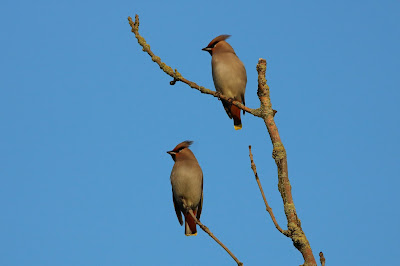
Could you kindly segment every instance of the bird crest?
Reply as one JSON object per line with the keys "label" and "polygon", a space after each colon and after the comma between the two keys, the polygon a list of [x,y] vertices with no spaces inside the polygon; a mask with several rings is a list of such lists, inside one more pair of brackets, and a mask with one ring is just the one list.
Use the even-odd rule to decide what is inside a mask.
{"label": "bird crest", "polygon": [[185,141],[184,141],[176,146],[172,151],[177,152],[178,152],[183,149],[186,148],[187,148],[194,142],[192,141],[187,140]]}
{"label": "bird crest", "polygon": [[218,42],[223,41],[229,38],[232,35],[220,35],[218,36],[211,41],[206,48],[213,48]]}

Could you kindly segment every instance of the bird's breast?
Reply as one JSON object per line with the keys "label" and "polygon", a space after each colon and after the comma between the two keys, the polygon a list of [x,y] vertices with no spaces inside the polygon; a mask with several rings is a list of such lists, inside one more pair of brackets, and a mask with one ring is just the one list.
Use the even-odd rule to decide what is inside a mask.
{"label": "bird's breast", "polygon": [[217,54],[212,56],[212,71],[213,79],[216,90],[220,92],[224,95],[231,98],[236,98],[244,94],[246,86],[247,81],[247,77],[245,68],[243,64],[240,60],[235,54],[231,53],[225,53],[219,55]]}
{"label": "bird's breast", "polygon": [[182,163],[177,162],[174,166],[171,173],[171,183],[174,196],[178,201],[182,198],[186,198],[185,199],[189,205],[195,207],[200,202],[202,191],[202,182],[203,176],[202,171],[200,167],[197,162],[190,162],[186,162]]}

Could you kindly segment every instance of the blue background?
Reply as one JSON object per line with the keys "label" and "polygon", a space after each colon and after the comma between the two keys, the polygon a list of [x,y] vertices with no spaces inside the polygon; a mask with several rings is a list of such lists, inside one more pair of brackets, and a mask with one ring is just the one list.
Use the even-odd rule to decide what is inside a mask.
{"label": "blue background", "polygon": [[263,121],[248,114],[243,119],[243,130],[235,131],[220,102],[181,83],[169,86],[170,78],[144,53],[131,32],[126,17],[140,14],[140,32],[165,63],[179,70],[184,77],[213,90],[209,53],[201,51],[216,35],[231,34],[230,43],[247,68],[248,78],[245,104],[252,108],[258,108],[256,63],[260,57],[268,61],[267,77],[273,106],[278,112],[275,119],[288,154],[289,175],[297,211],[316,258],[322,250],[329,265],[394,265],[398,259],[400,240],[398,197],[400,166],[399,124],[400,6],[399,1],[280,1],[276,4],[271,1],[175,1],[4,1],[0,2],[0,182],[0,265],[235,265],[234,261],[202,230],[196,237],[185,237],[174,213],[169,176],[174,162],[166,152],[185,139],[195,140],[192,149],[204,171],[204,202],[202,220],[246,265],[298,265],[303,263],[301,255],[293,246],[291,241],[276,230],[264,206],[250,167],[247,147],[252,144],[255,162],[268,200],[280,225],[286,230],[286,222],[277,185],[277,170],[271,155],[272,147]]}

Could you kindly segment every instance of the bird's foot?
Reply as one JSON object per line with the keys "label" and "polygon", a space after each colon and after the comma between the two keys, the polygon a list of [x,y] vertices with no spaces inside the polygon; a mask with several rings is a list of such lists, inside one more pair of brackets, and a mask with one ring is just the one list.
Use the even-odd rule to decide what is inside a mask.
{"label": "bird's foot", "polygon": [[216,92],[215,95],[220,101],[221,99],[221,93],[220,92]]}

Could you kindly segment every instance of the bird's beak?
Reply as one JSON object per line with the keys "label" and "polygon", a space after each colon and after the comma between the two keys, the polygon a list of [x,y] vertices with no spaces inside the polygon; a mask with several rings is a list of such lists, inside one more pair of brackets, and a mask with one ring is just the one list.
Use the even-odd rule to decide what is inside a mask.
{"label": "bird's beak", "polygon": [[167,151],[167,153],[171,155],[175,155],[177,153],[173,151]]}
{"label": "bird's beak", "polygon": [[213,48],[206,47],[201,50],[210,52],[212,49]]}

